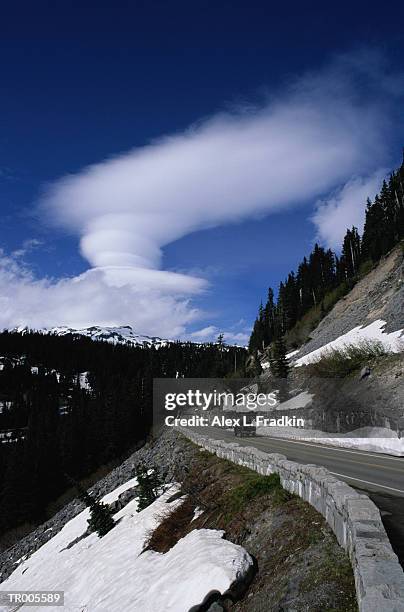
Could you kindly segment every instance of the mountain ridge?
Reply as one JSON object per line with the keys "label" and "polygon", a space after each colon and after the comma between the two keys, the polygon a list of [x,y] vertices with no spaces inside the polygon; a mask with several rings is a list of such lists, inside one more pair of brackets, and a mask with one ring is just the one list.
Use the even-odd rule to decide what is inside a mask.
{"label": "mountain ridge", "polygon": [[170,341],[156,336],[149,336],[141,334],[137,334],[131,325],[119,326],[103,326],[95,325],[90,327],[76,328],[65,326],[59,326],[48,328],[32,329],[26,326],[17,327],[9,331],[21,333],[27,333],[31,331],[47,334],[51,334],[59,336],[72,335],[76,335],[86,337],[96,341],[105,341],[114,344],[130,344],[136,346],[153,346],[157,347],[164,346]]}

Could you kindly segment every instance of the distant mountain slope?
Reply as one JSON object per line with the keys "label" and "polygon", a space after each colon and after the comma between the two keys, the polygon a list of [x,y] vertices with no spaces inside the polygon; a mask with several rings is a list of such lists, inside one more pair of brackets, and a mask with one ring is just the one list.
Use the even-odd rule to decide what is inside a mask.
{"label": "distant mountain slope", "polygon": [[[78,335],[88,337],[94,340],[106,341],[114,344],[118,343],[123,344],[157,346],[157,347],[166,345],[168,341],[164,340],[159,337],[152,337],[145,335],[137,334],[131,326],[127,325],[128,326],[112,327],[94,326],[78,329],[64,326],[51,328],[44,328],[37,331],[44,333],[49,333],[60,336],[70,335]],[[22,333],[29,330],[25,327],[21,327],[14,330]]]}

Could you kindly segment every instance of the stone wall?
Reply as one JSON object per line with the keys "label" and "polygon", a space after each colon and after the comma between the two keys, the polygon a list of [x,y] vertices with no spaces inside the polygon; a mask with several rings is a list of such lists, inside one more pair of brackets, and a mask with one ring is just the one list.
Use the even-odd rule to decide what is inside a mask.
{"label": "stone wall", "polygon": [[177,428],[189,439],[218,456],[247,467],[263,475],[278,473],[283,487],[290,492],[297,495],[315,507],[324,517],[334,532],[339,543],[347,552],[350,558],[354,572],[358,603],[360,612],[404,612],[404,572],[393,550],[381,520],[379,510],[370,499],[334,477],[324,468],[312,465],[304,465],[289,461],[282,454],[268,454],[252,447],[242,447],[235,443],[229,443],[219,440],[213,440],[184,428]]}

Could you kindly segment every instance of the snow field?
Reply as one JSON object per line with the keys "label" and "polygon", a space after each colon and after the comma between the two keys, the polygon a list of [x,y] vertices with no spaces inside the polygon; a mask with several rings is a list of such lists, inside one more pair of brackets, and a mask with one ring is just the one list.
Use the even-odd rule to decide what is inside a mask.
{"label": "snow field", "polygon": [[[31,612],[121,612],[127,610],[133,612],[155,612],[160,609],[166,612],[186,612],[194,605],[201,603],[206,595],[213,590],[225,592],[236,578],[246,573],[253,561],[243,548],[223,539],[224,532],[206,529],[194,530],[183,538],[165,554],[149,550],[142,552],[150,534],[170,511],[183,501],[166,502],[178,489],[178,485],[173,485],[149,507],[138,513],[136,498],[114,515],[117,525],[101,539],[93,533],[67,548],[71,542],[85,533],[89,514],[88,508],[66,524],[64,528],[30,557],[22,561],[15,571],[1,586],[1,590],[61,590],[65,592],[65,607],[20,607]],[[104,497],[102,501],[110,504],[125,490],[138,484],[135,477]],[[6,608],[0,608],[1,612],[6,612]]]}

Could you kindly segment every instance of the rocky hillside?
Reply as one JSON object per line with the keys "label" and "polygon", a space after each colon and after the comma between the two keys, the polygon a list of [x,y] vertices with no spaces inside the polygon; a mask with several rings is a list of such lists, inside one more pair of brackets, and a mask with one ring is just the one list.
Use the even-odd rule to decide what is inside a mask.
{"label": "rocky hillside", "polygon": [[[305,418],[305,429],[344,434],[355,431],[350,437],[396,438],[396,442],[388,441],[385,445],[377,443],[368,448],[358,443],[363,449],[376,450],[379,444],[381,451],[402,455],[404,450],[401,440],[404,434],[404,252],[399,245],[387,255],[343,297],[338,302],[311,333],[308,341],[298,349],[288,355],[291,367],[289,377],[289,400],[278,406],[279,414]],[[263,358],[265,370],[262,380],[271,382],[268,357]]]}
{"label": "rocky hillside", "polygon": [[348,294],[339,300],[330,312],[311,333],[309,341],[299,350],[298,357],[306,355],[347,333],[356,327],[361,326],[365,327],[380,320],[385,322],[384,332],[389,333],[404,329],[404,255],[402,246],[400,244],[385,257],[363,278],[355,286]]}
{"label": "rocky hillside", "polygon": [[[0,556],[2,589],[30,588],[31,580],[36,580],[36,588],[65,588],[66,606],[74,604],[78,609],[112,611],[130,608],[144,612],[159,609],[175,612],[236,610],[253,612],[282,609],[317,612],[329,610],[353,611],[357,609],[352,571],[348,559],[321,516],[310,506],[282,489],[276,476],[265,477],[201,451],[178,433],[170,431],[144,446],[91,490],[109,504],[115,513],[116,527],[100,540],[85,531],[85,511],[81,502],[74,501],[50,521]],[[165,483],[177,482],[173,489],[143,511],[136,512],[137,489],[134,474],[139,461],[156,467]],[[80,580],[74,574],[82,566]],[[57,567],[64,572],[59,577]]]}

